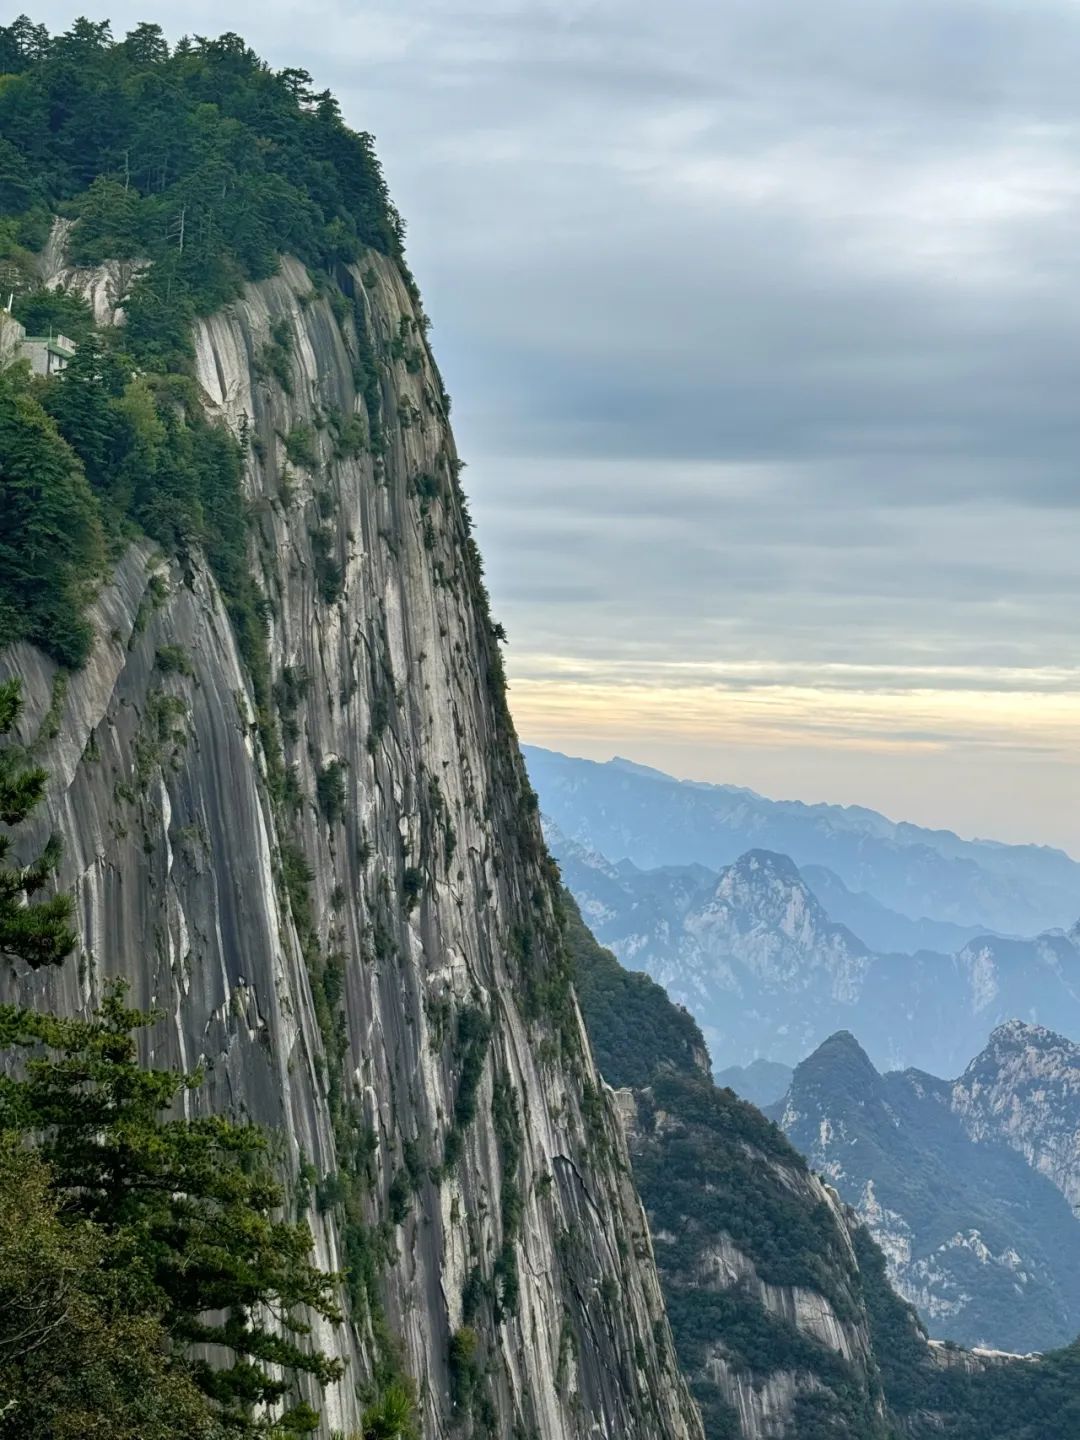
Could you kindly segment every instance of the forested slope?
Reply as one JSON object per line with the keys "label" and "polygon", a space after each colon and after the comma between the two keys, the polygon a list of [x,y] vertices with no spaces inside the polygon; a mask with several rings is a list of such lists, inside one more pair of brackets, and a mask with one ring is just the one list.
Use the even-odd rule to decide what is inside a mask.
{"label": "forested slope", "polygon": [[930,1343],[913,1309],[890,1288],[881,1251],[856,1216],[810,1169],[775,1124],[709,1078],[704,1046],[694,1021],[644,974],[630,974],[596,943],[564,890],[579,994],[601,1072],[616,1086],[628,1127],[634,1174],[652,1227],[660,1275],[679,1359],[701,1405],[708,1440],[761,1440],[781,1434],[808,1440],[847,1435],[853,1440],[927,1440],[943,1434],[958,1440],[1066,1440],[1080,1432],[1080,1344],[1037,1359],[1001,1359]]}

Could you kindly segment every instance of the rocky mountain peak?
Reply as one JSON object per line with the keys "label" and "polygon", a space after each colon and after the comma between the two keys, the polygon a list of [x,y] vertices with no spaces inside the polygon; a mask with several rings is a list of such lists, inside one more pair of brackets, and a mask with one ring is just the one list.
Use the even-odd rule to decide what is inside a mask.
{"label": "rocky mountain peak", "polygon": [[1031,1051],[1047,1052],[1062,1047],[1074,1048],[1071,1042],[1046,1027],[1014,1018],[999,1025],[992,1032],[985,1050],[972,1064],[977,1064],[986,1056],[1002,1056],[1008,1053]]}
{"label": "rocky mountain peak", "polygon": [[729,869],[733,872],[749,876],[762,875],[773,877],[788,883],[806,888],[799,871],[788,855],[762,848],[753,848],[741,855]]}
{"label": "rocky mountain peak", "polygon": [[1044,1027],[1014,1020],[996,1028],[987,1045],[952,1086],[951,1106],[973,1140],[1001,1142],[1020,1153],[1032,1167],[1051,1179],[1080,1217],[1080,1046]]}
{"label": "rocky mountain peak", "polygon": [[932,1335],[1012,1350],[1045,1349],[1070,1339],[1080,1318],[1080,1232],[1067,1202],[1078,1173],[1078,1094],[1067,1092],[1080,1070],[1061,1071],[1060,1038],[1036,1026],[1005,1024],[961,1079],[951,1083],[915,1070],[879,1075],[851,1032],[836,1032],[795,1070],[786,1100],[772,1112],[795,1145],[855,1209],[885,1253],[894,1285],[918,1308]]}
{"label": "rocky mountain peak", "polygon": [[777,943],[785,939],[807,954],[824,949],[850,956],[863,956],[869,953],[863,943],[845,927],[832,922],[791,859],[785,855],[762,849],[753,849],[745,853],[721,873],[710,910],[717,920],[723,919],[735,932],[742,933],[764,930],[775,932]]}
{"label": "rocky mountain peak", "polygon": [[850,1030],[845,1029],[836,1032],[824,1041],[815,1054],[821,1057],[827,1057],[834,1062],[839,1058],[855,1063],[876,1075],[869,1058],[855,1036]]}
{"label": "rocky mountain peak", "polygon": [[996,1027],[983,1050],[972,1060],[954,1087],[956,1094],[973,1094],[977,1091],[1002,1092],[1007,1086],[1014,1100],[1025,1098],[1025,1088],[1035,1084],[1041,1087],[1050,1082],[1061,1084],[1071,1081],[1080,1087],[1080,1046],[1046,1027],[1018,1019],[1012,1019]]}
{"label": "rocky mountain peak", "polygon": [[971,929],[1028,935],[1076,920],[1080,881],[1080,866],[1063,854],[1043,849],[964,840],[952,833],[896,823],[867,809],[770,800],[747,789],[679,780],[624,760],[600,764],[526,746],[531,779],[546,810],[567,833],[615,859],[626,857],[642,868],[700,863],[718,872],[753,846],[790,856],[796,865],[825,867],[853,893],[866,895],[908,919],[945,925],[952,950],[957,930]]}
{"label": "rocky mountain peak", "polygon": [[826,1095],[835,1101],[850,1099],[861,1106],[881,1088],[881,1078],[864,1049],[850,1030],[841,1030],[828,1037],[810,1056],[795,1068],[788,1094],[788,1103],[800,1109],[804,1099],[811,1095],[820,1098]]}

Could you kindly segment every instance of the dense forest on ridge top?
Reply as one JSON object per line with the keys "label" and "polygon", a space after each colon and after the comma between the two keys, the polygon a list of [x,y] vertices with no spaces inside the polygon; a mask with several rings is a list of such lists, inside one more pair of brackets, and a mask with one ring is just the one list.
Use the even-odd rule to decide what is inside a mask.
{"label": "dense forest on ridge top", "polygon": [[[404,225],[390,201],[370,136],[349,130],[330,92],[315,93],[303,70],[271,71],[237,35],[182,40],[170,51],[159,26],[143,24],[115,43],[108,24],[80,20],[58,37],[23,17],[0,29],[0,280],[15,296],[14,313],[30,333],[64,332],[80,344],[64,385],[34,387],[19,367],[4,373],[0,421],[9,482],[0,522],[0,644],[27,637],[69,666],[83,661],[90,638],[80,612],[105,571],[107,552],[137,527],[174,553],[194,542],[205,547],[256,670],[259,604],[246,574],[244,514],[237,447],[227,433],[207,423],[190,382],[193,320],[236,297],[244,283],[274,274],[284,251],[309,264],[315,287],[326,286],[334,267],[356,261],[368,247],[401,261]],[[36,255],[46,243],[55,214],[75,222],[66,242],[73,263],[127,262],[124,325],[95,332],[87,305],[71,294],[38,287]],[[287,375],[286,337],[276,336],[258,360],[272,374]],[[377,410],[377,382],[370,356],[358,386]],[[347,417],[338,417],[343,446],[361,443]],[[368,417],[371,444],[380,442],[374,413]]]}

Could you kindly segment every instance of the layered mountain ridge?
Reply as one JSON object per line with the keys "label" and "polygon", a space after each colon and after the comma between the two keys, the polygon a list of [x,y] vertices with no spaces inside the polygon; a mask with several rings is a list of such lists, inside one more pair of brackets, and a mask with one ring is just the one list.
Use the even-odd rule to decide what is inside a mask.
{"label": "layered mountain ridge", "polygon": [[[641,869],[701,864],[716,872],[753,848],[787,855],[799,866],[826,866],[848,891],[865,896],[913,922],[1023,935],[1074,924],[1080,912],[1080,865],[1064,853],[1048,847],[965,840],[952,833],[896,822],[865,808],[769,800],[743,788],[677,780],[658,771],[620,760],[600,764],[527,745],[523,753],[545,812],[568,838],[617,862],[625,858]],[[901,949],[894,938],[886,948]]]}
{"label": "layered mountain ridge", "polygon": [[964,944],[955,954],[874,952],[851,929],[833,920],[791,858],[763,850],[750,850],[718,874],[699,865],[640,870],[629,860],[616,864],[570,839],[548,819],[545,832],[568,885],[597,936],[627,964],[644,968],[699,1019],[717,1071],[762,1060],[793,1066],[838,1028],[855,1031],[881,1069],[914,1065],[935,1073],[957,1074],[995,1026],[1017,1016],[1029,1022],[1047,1021],[1080,1038],[1080,932],[1055,931],[1026,940],[984,934]]}
{"label": "layered mountain ridge", "polygon": [[892,1282],[919,1310],[933,1335],[1013,1351],[1042,1350],[1070,1341],[1080,1327],[1080,1226],[1075,1211],[1080,1175],[1080,1048],[1047,1030],[1014,1021],[996,1029],[986,1047],[954,1082],[914,1070],[879,1075],[853,1035],[845,1031],[831,1037],[795,1070],[786,1099],[770,1111],[813,1166],[852,1204],[887,1256]]}

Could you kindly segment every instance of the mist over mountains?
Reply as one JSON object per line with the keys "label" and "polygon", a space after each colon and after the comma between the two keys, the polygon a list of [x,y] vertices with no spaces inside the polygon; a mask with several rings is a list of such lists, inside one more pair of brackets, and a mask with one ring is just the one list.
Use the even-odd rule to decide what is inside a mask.
{"label": "mist over mountains", "polygon": [[[615,861],[626,858],[642,869],[699,864],[717,872],[751,849],[766,849],[790,857],[798,867],[826,867],[855,896],[866,896],[909,921],[942,923],[970,933],[928,931],[918,936],[918,946],[953,948],[980,930],[1025,936],[1072,925],[1080,914],[1080,864],[1056,848],[962,839],[953,833],[892,821],[870,809],[767,799],[744,788],[683,781],[619,758],[602,764],[525,745],[526,762],[543,809],[568,838]],[[876,948],[912,948],[901,930],[886,944],[880,932],[873,941]],[[849,901],[849,918],[873,913],[873,904]]]}
{"label": "mist over mountains", "polygon": [[[851,1030],[883,1070],[915,1066],[946,1077],[958,1074],[996,1026],[1014,1018],[1049,1024],[1080,1039],[1080,928],[1051,928],[1020,938],[931,914],[920,917],[895,909],[883,898],[922,883],[924,900],[945,895],[954,879],[967,885],[968,903],[985,891],[987,911],[1000,919],[1069,914],[1077,865],[1059,851],[971,842],[885,821],[872,813],[779,804],[737,792],[710,787],[688,786],[621,763],[598,765],[530,750],[527,756],[545,815],[548,841],[589,925],[626,965],[645,970],[696,1016],[718,1073],[763,1059],[793,1067],[838,1029]],[[782,829],[813,858],[802,868],[788,855],[757,846],[715,869],[700,858]],[[781,1093],[782,1071],[752,1093],[761,1104]],[[699,858],[644,867],[646,857],[689,853]],[[1007,906],[993,900],[999,874],[1012,897]],[[878,876],[879,894],[849,888]],[[912,945],[925,937],[952,945],[948,950]],[[819,860],[848,864],[847,878]],[[745,802],[738,811],[728,803],[736,792]],[[651,831],[646,823],[649,804],[657,816]],[[676,823],[675,810],[684,803],[684,823]]]}
{"label": "mist over mountains", "polygon": [[[836,1030],[853,1030],[881,1068],[917,1067],[948,1076],[957,1075],[995,1027],[1013,1018],[1052,1023],[1069,1034],[1080,1036],[1080,929],[1019,939],[984,934],[950,955],[924,950],[913,954],[875,952],[847,927],[833,922],[795,865],[786,856],[751,850],[717,874],[700,867],[668,867],[644,872],[625,861],[617,866],[570,841],[550,823],[546,835],[569,887],[598,938],[632,968],[644,969],[699,1020],[717,1073],[765,1059],[792,1067]],[[784,1088],[775,1079],[763,1089],[739,1091],[761,1104],[777,1098]]]}
{"label": "mist over mountains", "polygon": [[[763,1109],[866,1224],[886,1256],[890,1278],[935,1337],[1019,1353],[1068,1343],[1080,1328],[1080,1050],[1080,938],[1075,863],[1059,851],[972,841],[887,821],[873,812],[767,801],[744,790],[682,783],[623,761],[602,765],[529,750],[530,774],[539,791],[548,842],[590,928],[630,968],[643,969],[700,1022],[717,1081]],[[1034,935],[1006,933],[1027,920],[1043,927]]]}

